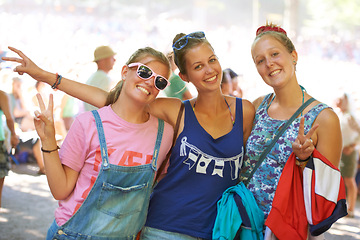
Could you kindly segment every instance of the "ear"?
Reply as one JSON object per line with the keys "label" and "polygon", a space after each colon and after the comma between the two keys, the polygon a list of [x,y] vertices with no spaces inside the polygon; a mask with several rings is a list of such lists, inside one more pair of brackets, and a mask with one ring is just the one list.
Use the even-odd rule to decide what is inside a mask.
{"label": "ear", "polygon": [[125,81],[126,80],[126,76],[128,72],[129,69],[127,65],[125,65],[122,67],[121,74],[122,80]]}
{"label": "ear", "polygon": [[293,59],[293,61],[297,62],[298,60],[298,55],[296,51],[297,50],[293,50],[291,54]]}
{"label": "ear", "polygon": [[179,72],[179,75],[182,80],[189,83],[189,81],[186,75],[187,74],[181,74],[183,73]]}

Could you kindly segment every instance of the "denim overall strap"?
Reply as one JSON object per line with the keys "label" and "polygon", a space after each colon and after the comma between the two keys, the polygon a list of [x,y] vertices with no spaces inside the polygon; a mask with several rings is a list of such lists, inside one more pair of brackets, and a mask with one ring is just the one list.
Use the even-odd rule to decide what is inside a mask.
{"label": "denim overall strap", "polygon": [[[97,127],[100,146],[102,159],[103,164],[105,168],[108,167],[109,160],[108,159],[108,154],[105,137],[102,124],[101,119],[97,110],[92,110],[92,115],[93,113],[96,123],[96,127]],[[156,141],[154,150],[153,154],[152,167],[156,172],[156,168],[158,156],[161,144],[164,127],[164,121],[160,119],[158,119],[158,129]]]}
{"label": "denim overall strap", "polygon": [[109,161],[108,157],[108,153],[105,136],[101,119],[97,110],[93,110],[91,111],[94,116],[98,133],[99,140],[101,153],[103,167],[106,168],[108,168]]}
{"label": "denim overall strap", "polygon": [[162,137],[164,129],[164,121],[162,119],[158,119],[158,128],[157,137],[153,154],[152,167],[155,172],[157,168],[157,161],[160,148],[161,145]]}

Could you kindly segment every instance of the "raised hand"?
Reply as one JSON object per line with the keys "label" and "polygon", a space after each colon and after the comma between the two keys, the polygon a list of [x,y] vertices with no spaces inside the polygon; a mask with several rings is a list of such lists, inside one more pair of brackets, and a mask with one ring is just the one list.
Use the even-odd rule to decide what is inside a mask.
{"label": "raised hand", "polygon": [[20,58],[12,57],[2,57],[3,60],[8,61],[20,63],[20,65],[16,66],[14,70],[15,73],[16,71],[19,75],[23,75],[25,73],[29,74],[31,77],[39,81],[42,81],[42,76],[45,71],[40,68],[29,58],[19,50],[15,48],[9,46],[8,48],[12,51],[16,53]]}
{"label": "raised hand", "polygon": [[[318,125],[313,126],[305,136],[304,133],[304,124],[305,120],[303,116],[300,121],[299,129],[297,138],[295,140],[292,144],[292,148],[294,153],[298,159],[303,160],[304,160],[310,157],[315,148],[315,146],[312,139],[311,138],[315,131],[318,127]],[[296,163],[299,165],[301,164]]]}
{"label": "raised hand", "polygon": [[40,94],[38,93],[36,96],[38,100],[40,109],[40,113],[37,109],[35,112],[35,116],[34,120],[35,128],[42,142],[43,147],[47,145],[51,146],[56,146],[55,133],[54,121],[53,116],[53,95],[51,94],[50,93],[48,107],[46,108],[44,103]]}

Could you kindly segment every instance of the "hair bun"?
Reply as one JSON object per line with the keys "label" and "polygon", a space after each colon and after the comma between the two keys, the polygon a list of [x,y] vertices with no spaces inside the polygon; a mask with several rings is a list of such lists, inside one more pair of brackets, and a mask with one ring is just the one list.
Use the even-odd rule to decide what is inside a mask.
{"label": "hair bun", "polygon": [[273,24],[269,24],[271,25],[267,25],[259,27],[256,32],[256,36],[257,36],[262,33],[270,31],[273,31],[285,34],[287,37],[287,34],[285,30],[280,27]]}

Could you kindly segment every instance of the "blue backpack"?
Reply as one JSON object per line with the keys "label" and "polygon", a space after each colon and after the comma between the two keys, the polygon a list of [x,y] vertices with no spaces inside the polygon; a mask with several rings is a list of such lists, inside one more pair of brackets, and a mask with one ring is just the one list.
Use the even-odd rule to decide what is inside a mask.
{"label": "blue backpack", "polygon": [[217,215],[214,226],[212,238],[216,240],[227,240],[240,239],[249,240],[254,239],[259,240],[263,240],[264,213],[258,206],[252,194],[245,186],[242,182],[234,186],[229,188],[223,193],[222,197],[217,204]]}

